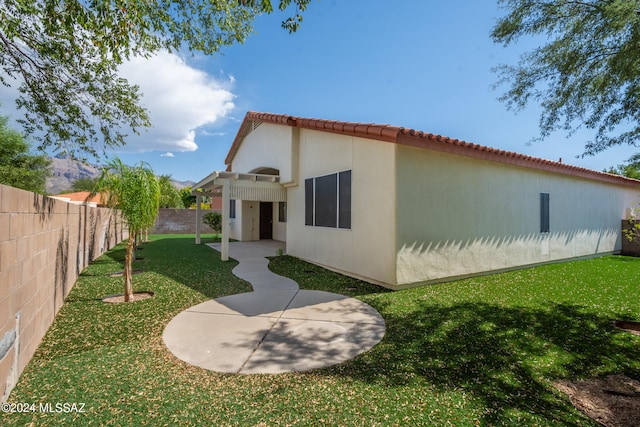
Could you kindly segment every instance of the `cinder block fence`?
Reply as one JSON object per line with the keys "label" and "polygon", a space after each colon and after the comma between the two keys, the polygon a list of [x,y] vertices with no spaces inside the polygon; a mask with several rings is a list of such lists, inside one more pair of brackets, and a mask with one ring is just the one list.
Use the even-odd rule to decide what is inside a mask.
{"label": "cinder block fence", "polygon": [[126,229],[117,217],[117,212],[110,209],[81,206],[6,186],[0,185],[0,398],[5,401],[23,369],[28,363],[82,270],[93,260],[129,236]]}
{"label": "cinder block fence", "polygon": [[[196,232],[196,223],[199,221],[195,218],[197,213],[196,209],[170,209],[164,208],[159,210],[155,225],[150,232],[154,234],[192,234]],[[212,233],[213,231],[209,227],[202,223],[202,233]],[[201,211],[201,217],[206,213],[211,211],[207,210],[205,211]],[[202,218],[198,219],[202,222]]]}

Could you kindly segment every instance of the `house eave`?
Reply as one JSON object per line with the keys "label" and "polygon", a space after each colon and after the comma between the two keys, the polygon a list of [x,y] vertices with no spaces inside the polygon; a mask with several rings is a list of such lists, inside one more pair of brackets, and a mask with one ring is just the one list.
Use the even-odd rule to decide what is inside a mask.
{"label": "house eave", "polygon": [[610,184],[636,188],[640,187],[640,180],[625,177],[522,154],[481,145],[439,135],[406,128],[382,124],[348,122],[297,117],[293,116],[249,111],[245,117],[225,159],[228,171],[230,171],[233,160],[247,134],[259,124],[264,123],[280,125],[363,138],[447,153],[468,157],[507,164],[598,181]]}

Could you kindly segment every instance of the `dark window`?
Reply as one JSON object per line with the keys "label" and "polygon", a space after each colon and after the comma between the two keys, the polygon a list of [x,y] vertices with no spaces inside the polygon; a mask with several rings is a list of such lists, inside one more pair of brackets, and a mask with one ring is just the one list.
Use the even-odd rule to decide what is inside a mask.
{"label": "dark window", "polygon": [[339,173],[339,184],[338,219],[338,228],[351,229],[351,170]]}
{"label": "dark window", "polygon": [[313,213],[314,207],[313,203],[314,195],[314,182],[313,178],[305,179],[305,225],[313,226]]}
{"label": "dark window", "polygon": [[315,178],[315,195],[314,199],[315,209],[315,221],[313,225],[327,227],[337,227],[337,186],[337,174],[333,174],[326,176]]}
{"label": "dark window", "polygon": [[548,233],[550,230],[550,204],[549,193],[540,193],[540,229],[541,233]]}
{"label": "dark window", "polygon": [[315,178],[310,178],[305,180],[305,225],[312,225],[326,227],[351,229],[351,170]]}
{"label": "dark window", "polygon": [[279,222],[286,222],[286,202],[279,202]]}
{"label": "dark window", "polygon": [[229,217],[232,218],[236,218],[236,201],[235,199],[231,199],[230,201],[229,210]]}

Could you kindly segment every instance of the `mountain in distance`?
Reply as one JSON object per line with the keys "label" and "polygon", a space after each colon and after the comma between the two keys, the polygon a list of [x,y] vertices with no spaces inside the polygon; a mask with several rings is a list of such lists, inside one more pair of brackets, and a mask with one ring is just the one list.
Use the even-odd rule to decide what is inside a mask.
{"label": "mountain in distance", "polygon": [[94,178],[100,175],[100,170],[97,166],[85,163],[60,155],[54,157],[50,157],[52,175],[47,179],[46,186],[46,190],[48,194],[58,194],[64,191],[70,190],[74,181],[81,178]]}
{"label": "mountain in distance", "polygon": [[[66,191],[71,190],[73,184],[77,179],[84,178],[96,178],[101,174],[100,166],[84,163],[63,155],[56,155],[58,156],[48,158],[53,162],[51,163],[52,175],[47,179],[46,186],[46,190],[48,194],[59,194]],[[174,186],[179,189],[195,184],[195,181],[179,181],[170,179]]]}

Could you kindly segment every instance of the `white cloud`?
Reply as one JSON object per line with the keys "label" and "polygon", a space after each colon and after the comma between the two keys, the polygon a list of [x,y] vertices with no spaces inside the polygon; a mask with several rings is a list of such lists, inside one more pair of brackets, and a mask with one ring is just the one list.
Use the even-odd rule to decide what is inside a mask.
{"label": "white cloud", "polygon": [[166,152],[166,153],[159,155],[162,157],[168,157],[172,158],[175,157],[173,153],[171,152]]}
{"label": "white cloud", "polygon": [[194,151],[198,148],[195,140],[197,128],[215,123],[234,109],[233,100],[234,96],[229,89],[235,80],[232,76],[226,81],[220,81],[203,71],[192,68],[186,64],[184,60],[176,55],[164,51],[149,59],[137,57],[122,65],[120,74],[132,84],[138,85],[142,94],[142,104],[148,111],[153,125],[139,136],[132,136],[127,139],[126,151],[142,152],[147,151]]}
{"label": "white cloud", "polygon": [[206,136],[226,136],[227,134],[227,132],[211,132],[206,130],[202,130],[200,133],[201,135]]}

